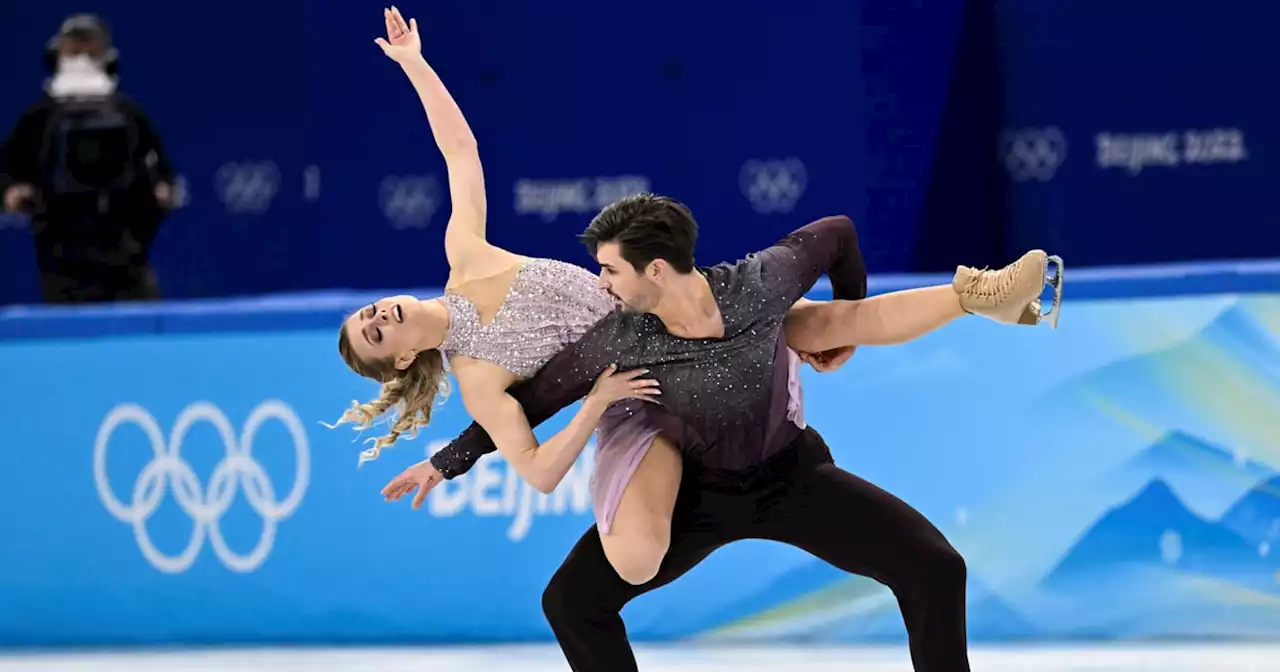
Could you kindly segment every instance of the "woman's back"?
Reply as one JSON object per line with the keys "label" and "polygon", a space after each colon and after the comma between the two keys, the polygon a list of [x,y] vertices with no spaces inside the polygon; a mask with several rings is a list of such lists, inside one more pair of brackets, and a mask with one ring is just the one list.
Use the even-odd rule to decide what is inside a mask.
{"label": "woman's back", "polygon": [[450,317],[449,333],[440,347],[449,358],[458,355],[486,361],[502,367],[520,379],[530,377],[561,349],[575,342],[592,326],[616,307],[612,297],[597,286],[596,277],[581,267],[552,259],[530,258],[505,273],[448,290],[442,298]]}

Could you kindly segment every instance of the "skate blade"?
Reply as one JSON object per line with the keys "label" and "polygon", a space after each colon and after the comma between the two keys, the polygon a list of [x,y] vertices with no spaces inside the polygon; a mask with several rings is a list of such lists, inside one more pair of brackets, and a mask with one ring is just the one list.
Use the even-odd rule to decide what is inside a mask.
{"label": "skate blade", "polygon": [[[1035,299],[1025,307],[1017,321],[1018,325],[1035,326],[1047,321],[1051,329],[1057,329],[1059,319],[1062,294],[1063,270],[1064,266],[1061,257],[1050,255],[1047,259],[1044,285],[1053,289],[1053,298],[1048,310],[1044,310],[1044,302],[1039,298]],[[1050,263],[1056,268],[1052,272],[1049,268]]]}
{"label": "skate blade", "polygon": [[1056,272],[1050,274],[1046,268],[1045,284],[1053,289],[1053,302],[1048,312],[1041,315],[1042,319],[1047,315],[1051,329],[1057,330],[1063,294],[1064,263],[1061,257],[1056,255],[1050,255],[1046,261],[1056,267]]}

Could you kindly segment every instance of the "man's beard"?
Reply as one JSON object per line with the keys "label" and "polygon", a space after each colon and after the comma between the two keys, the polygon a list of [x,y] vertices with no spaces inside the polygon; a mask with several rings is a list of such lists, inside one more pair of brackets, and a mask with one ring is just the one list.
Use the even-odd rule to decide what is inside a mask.
{"label": "man's beard", "polygon": [[651,311],[657,302],[656,297],[650,294],[640,294],[631,303],[618,298],[619,303],[622,307],[624,312],[639,314],[647,313]]}

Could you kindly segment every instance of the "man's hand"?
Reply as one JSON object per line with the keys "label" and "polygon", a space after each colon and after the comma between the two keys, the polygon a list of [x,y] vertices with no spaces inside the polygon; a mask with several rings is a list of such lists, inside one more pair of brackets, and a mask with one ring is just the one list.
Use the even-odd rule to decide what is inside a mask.
{"label": "man's hand", "polygon": [[389,9],[384,9],[384,16],[387,34],[387,39],[376,38],[375,41],[388,57],[397,62],[402,63],[421,56],[421,44],[415,19],[410,19],[407,24],[398,9],[394,6]]}
{"label": "man's hand", "polygon": [[387,484],[382,491],[386,501],[396,501],[415,490],[419,490],[412,502],[412,508],[416,510],[420,509],[431,489],[444,480],[442,475],[427,459],[407,469]]}
{"label": "man's hand", "polygon": [[811,366],[815,370],[822,373],[831,372],[841,367],[855,352],[856,346],[845,346],[818,353],[810,353],[798,352],[797,354],[800,359]]}
{"label": "man's hand", "polygon": [[19,183],[11,186],[4,192],[4,210],[11,212],[17,212],[21,210],[28,200],[35,196],[35,190],[32,185],[24,183]]}
{"label": "man's hand", "polygon": [[164,182],[158,182],[154,188],[154,194],[157,201],[161,208],[166,210],[174,208],[174,192],[171,184]]}
{"label": "man's hand", "polygon": [[657,404],[656,396],[661,394],[660,385],[656,379],[639,377],[649,373],[648,369],[633,369],[619,374],[616,363],[606,368],[597,379],[587,398],[599,401],[602,408],[606,408],[615,402],[627,399],[638,399]]}

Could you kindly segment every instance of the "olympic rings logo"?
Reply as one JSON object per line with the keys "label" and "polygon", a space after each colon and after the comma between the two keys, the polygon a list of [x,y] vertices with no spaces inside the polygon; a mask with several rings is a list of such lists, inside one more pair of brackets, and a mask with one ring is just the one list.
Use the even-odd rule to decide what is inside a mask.
{"label": "olympic rings logo", "polygon": [[220,199],[232,215],[262,215],[268,211],[280,190],[281,176],[279,168],[272,160],[256,162],[229,162],[222,165],[215,175],[215,187]]}
{"label": "olympic rings logo", "polygon": [[1000,137],[1000,158],[1010,176],[1017,182],[1037,181],[1047,182],[1053,179],[1059,167],[1065,162],[1068,147],[1068,143],[1064,133],[1056,127],[1026,128],[1004,131]]}
{"label": "olympic rings logo", "polygon": [[394,230],[426,228],[441,204],[439,181],[434,175],[400,176],[391,176],[385,177],[379,188],[379,201],[384,215],[391,224]]}
{"label": "olympic rings logo", "polygon": [[741,191],[758,214],[791,213],[807,189],[808,176],[805,165],[799,158],[791,157],[785,159],[749,160],[744,163],[740,171],[739,179]]}
{"label": "olympic rings logo", "polygon": [[[203,401],[190,404],[180,413],[167,441],[156,420],[144,407],[129,403],[118,405],[110,411],[100,427],[94,444],[94,476],[99,495],[107,510],[117,519],[131,525],[142,555],[162,573],[183,573],[192,566],[207,536],[222,565],[235,572],[252,572],[261,566],[271,552],[278,523],[293,514],[300,504],[309,481],[309,446],[303,425],[290,407],[278,400],[267,400],[253,409],[238,437],[229,419],[217,406]],[[116,429],[130,423],[144,431],[155,455],[137,478],[128,503],[121,501],[111,490],[106,471],[107,447]],[[296,473],[292,489],[283,500],[278,500],[266,472],[250,453],[258,430],[269,420],[279,420],[290,433],[296,454]],[[156,548],[146,528],[147,521],[157,510],[170,485],[180,509],[195,522],[187,546],[177,556],[169,556]],[[202,492],[201,483],[180,452],[184,438],[193,426],[202,421],[213,425],[226,449],[226,456],[217,463],[206,489]],[[241,555],[232,550],[225,541],[219,523],[232,504],[237,486],[242,485],[247,502],[264,522],[260,540],[248,554]]]}

